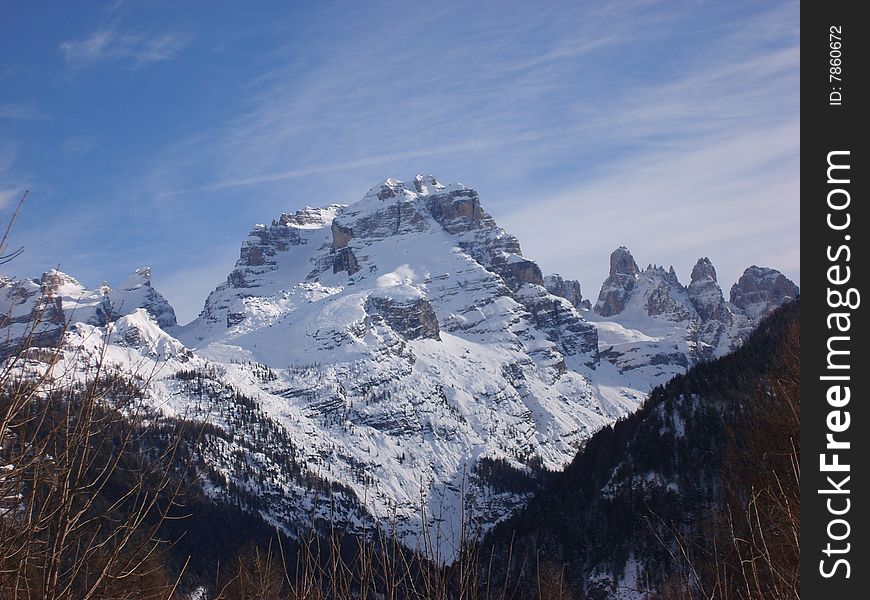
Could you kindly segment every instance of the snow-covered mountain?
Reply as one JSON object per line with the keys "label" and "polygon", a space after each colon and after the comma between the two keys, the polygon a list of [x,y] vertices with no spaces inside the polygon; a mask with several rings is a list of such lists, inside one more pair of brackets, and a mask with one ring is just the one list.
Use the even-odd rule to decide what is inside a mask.
{"label": "snow-covered mountain", "polygon": [[598,327],[601,358],[612,363],[623,373],[641,373],[651,382],[662,383],[696,363],[725,355],[740,346],[748,337],[762,319],[778,307],[799,296],[799,288],[777,270],[754,266],[749,267],[731,289],[730,301],[726,302],[711,261],[705,257],[698,260],[692,271],[689,286],[681,284],[674,269],[653,265],[641,270],[627,248],[619,247],[611,255],[609,276],[603,283],[593,314],[586,317]]}
{"label": "snow-covered mountain", "polygon": [[0,280],[0,326],[7,354],[38,321],[39,344],[62,340],[66,349],[59,372],[82,373],[100,355],[114,368],[148,378],[148,401],[165,415],[210,422],[202,453],[211,496],[245,504],[288,530],[330,517],[357,531],[388,523],[412,546],[426,523],[442,541],[445,559],[452,552],[464,507],[487,528],[524,504],[539,469],[560,469],[574,457],[580,444],[605,425],[636,410],[651,389],[698,360],[719,355],[738,345],[760,317],[798,292],[779,272],[751,267],[732,290],[731,303],[724,302],[710,261],[700,260],[686,289],[673,272],[654,267],[641,271],[624,247],[611,256],[611,271],[593,312],[574,281],[543,276],[537,264],[523,255],[518,240],[497,225],[472,188],[419,175],[407,182],[388,178],[353,205],[302,209],[253,228],[228,279],[209,295],[197,320],[180,327],[170,306],[151,285],[149,271],[141,269],[114,291],[106,285],[90,291],[65,274],[53,270],[38,280]]}
{"label": "snow-covered mountain", "polygon": [[24,337],[33,336],[38,344],[49,344],[55,342],[68,324],[81,323],[98,326],[104,326],[118,318],[128,315],[139,309],[144,309],[160,328],[170,328],[176,326],[176,316],[174,310],[165,298],[151,286],[151,269],[144,267],[135,271],[114,290],[106,282],[94,290],[89,290],[71,276],[54,269],[46,272],[39,278],[15,280],[0,276],[0,350],[11,348]]}

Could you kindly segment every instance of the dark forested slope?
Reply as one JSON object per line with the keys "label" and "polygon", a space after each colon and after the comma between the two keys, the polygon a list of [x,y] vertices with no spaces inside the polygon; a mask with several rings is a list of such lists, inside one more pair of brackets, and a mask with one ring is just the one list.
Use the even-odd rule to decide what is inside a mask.
{"label": "dark forested slope", "polygon": [[[491,565],[506,565],[512,584],[538,597],[541,574],[555,581],[561,597],[620,598],[646,597],[652,591],[669,598],[715,597],[764,598],[796,598],[799,584],[797,564],[798,555],[799,365],[798,301],[782,307],[762,323],[744,347],[721,359],[701,364],[654,391],[642,409],[592,437],[565,471],[555,476],[521,513],[500,525],[487,539],[485,551],[496,553]],[[497,567],[492,567],[497,580],[506,574]],[[754,565],[749,573],[742,565]]]}

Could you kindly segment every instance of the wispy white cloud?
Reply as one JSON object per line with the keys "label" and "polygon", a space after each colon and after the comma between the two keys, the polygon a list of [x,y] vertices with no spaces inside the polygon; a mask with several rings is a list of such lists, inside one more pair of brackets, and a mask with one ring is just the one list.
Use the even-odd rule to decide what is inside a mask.
{"label": "wispy white cloud", "polygon": [[177,32],[171,32],[155,34],[145,34],[122,32],[112,28],[97,30],[86,38],[81,40],[63,42],[60,46],[60,50],[66,61],[73,68],[85,68],[109,60],[125,59],[131,61],[136,65],[173,59],[188,43],[188,36]]}
{"label": "wispy white cloud", "polygon": [[717,268],[723,286],[731,285],[745,268],[754,263],[776,267],[799,280],[799,201],[798,158],[794,150],[799,142],[799,122],[795,120],[779,126],[738,132],[724,139],[714,139],[693,148],[650,152],[606,169],[582,183],[541,198],[500,215],[499,222],[521,238],[525,254],[535,257],[545,270],[581,279],[587,295],[594,296],[607,273],[609,253],[619,245],[628,245],[639,263],[674,265],[685,281],[696,259],[708,255]]}
{"label": "wispy white cloud", "polygon": [[59,145],[59,150],[66,155],[79,155],[91,152],[97,148],[99,144],[99,137],[95,134],[85,134],[71,137],[62,141]]}
{"label": "wispy white cloud", "polygon": [[17,187],[11,188],[4,188],[0,187],[0,210],[5,209],[15,201],[19,200],[24,191]]}
{"label": "wispy white cloud", "polygon": [[[798,281],[800,277],[799,224],[799,50],[795,33],[784,28],[782,36],[792,42],[757,53],[749,41],[761,39],[743,29],[715,41],[685,74],[647,86],[613,101],[605,112],[583,111],[592,139],[602,140],[602,134],[633,147],[572,181],[569,176],[561,186],[543,190],[532,203],[515,194],[502,208],[498,221],[518,235],[527,254],[539,260],[544,269],[581,279],[587,295],[594,297],[607,272],[609,254],[617,245],[630,245],[639,263],[673,264],[685,280],[697,258],[708,255],[717,267],[723,287],[733,283],[746,266],[754,263],[779,268]],[[752,29],[766,30],[767,20],[783,26],[778,13],[754,23]],[[551,156],[555,146],[539,156]]]}
{"label": "wispy white cloud", "polygon": [[[530,59],[524,52],[504,59],[503,53],[513,54],[511,38],[536,25],[524,22],[511,29],[495,28],[499,33],[473,32],[482,38],[473,48],[484,56],[472,56],[470,46],[445,44],[438,36],[421,36],[416,28],[392,28],[387,36],[352,30],[346,33],[347,42],[335,44],[329,53],[319,57],[317,66],[299,75],[292,59],[289,67],[278,67],[237,88],[247,98],[248,110],[218,127],[181,142],[163,154],[152,175],[159,197],[269,183],[316,174],[378,166],[494,148],[505,144],[557,136],[572,130],[571,122],[561,126],[523,123],[516,114],[547,102],[547,94],[560,85],[557,76],[549,77],[541,65],[594,52],[617,42],[612,32],[598,33],[594,22],[572,32],[580,41],[555,41]],[[457,66],[466,65],[459,78]]]}
{"label": "wispy white cloud", "polygon": [[[770,98],[797,77],[798,47],[777,50],[763,58],[746,57],[757,49],[745,44],[745,32],[738,31],[727,41],[716,40],[706,54],[687,64],[685,74],[648,82],[588,66],[613,61],[612,70],[620,67],[613,53],[672,18],[667,11],[645,10],[652,3],[636,2],[637,14],[622,2],[617,20],[611,6],[582,15],[563,15],[564,26],[543,10],[538,21],[498,22],[474,44],[445,45],[439,36],[421,36],[418,28],[391,28],[388,36],[349,30],[346,44],[339,43],[300,77],[293,67],[277,68],[238,88],[248,98],[248,111],[167,150],[152,172],[155,196],[163,198],[194,192],[206,192],[272,183],[319,174],[412,163],[444,162],[445,157],[462,154],[470,168],[478,170],[516,159],[511,152],[491,152],[512,146],[524,148],[520,157],[528,158],[525,146],[543,160],[570,147],[646,143],[669,138],[716,135],[748,118],[772,114]],[[555,27],[530,54],[524,33]],[[487,164],[474,164],[477,157],[489,153]]]}
{"label": "wispy white cloud", "polygon": [[44,120],[48,118],[47,116],[26,103],[2,103],[0,106],[0,119],[23,120]]}
{"label": "wispy white cloud", "polygon": [[15,156],[15,151],[6,144],[0,144],[0,210],[5,210],[13,203],[20,200],[25,191],[25,186],[14,178],[12,174],[12,167]]}
{"label": "wispy white cloud", "polygon": [[[221,69],[202,68],[190,81],[211,104],[201,118],[161,130],[160,146],[128,152],[121,182],[109,172],[97,175],[109,183],[92,212],[106,213],[115,245],[91,244],[94,265],[118,264],[118,249],[128,245],[132,267],[152,254],[156,274],[163,274],[171,300],[194,311],[215,282],[223,279],[248,225],[302,205],[353,201],[379,178],[422,171],[475,185],[498,222],[517,232],[527,253],[548,269],[579,278],[590,294],[605,276],[608,252],[617,244],[631,243],[639,262],[674,262],[684,275],[686,262],[708,253],[726,279],[747,260],[798,271],[796,175],[799,66],[799,19],[793,4],[707,3],[639,0],[602,3],[564,3],[507,10],[493,3],[465,3],[424,10],[404,4],[360,4],[344,19],[327,6],[310,23],[250,21],[257,30],[232,39],[222,35],[220,49],[210,42],[224,22],[194,30]],[[136,66],[177,58],[190,40],[180,33],[132,33],[119,21],[59,47],[71,73],[111,61]],[[97,140],[70,137],[58,150],[68,153],[87,151]],[[63,247],[84,246],[93,226],[82,226],[81,239],[63,240]],[[225,244],[227,258],[202,266],[217,244]],[[129,200],[108,212],[110,194]],[[86,214],[91,197],[74,205],[76,214]],[[105,132],[99,142],[111,150],[112,136]],[[191,253],[178,257],[179,239]],[[57,220],[69,229],[62,209]],[[178,112],[199,110],[186,104]]]}
{"label": "wispy white cloud", "polygon": [[[631,243],[639,262],[672,262],[685,276],[699,255],[709,255],[728,284],[751,262],[767,263],[799,278],[797,191],[799,53],[796,11],[775,7],[729,28],[719,23],[705,23],[710,42],[672,58],[683,47],[672,38],[683,25],[668,4],[637,2],[634,11],[611,3],[597,11],[555,16],[544,11],[521,22],[498,16],[486,31],[454,32],[457,38],[473,34],[474,44],[449,44],[439,35],[421,35],[429,23],[382,32],[368,23],[353,25],[310,68],[298,72],[296,57],[238,87],[247,109],[218,126],[181,141],[160,156],[143,188],[171,215],[181,203],[228,201],[254,193],[264,208],[272,196],[276,205],[352,201],[379,177],[408,175],[415,168],[476,179],[487,209],[519,237],[527,254],[549,269],[580,279],[592,296],[606,274],[608,253],[618,244]],[[176,293],[198,303],[205,292],[181,285]],[[644,44],[661,55],[667,69],[642,55]],[[356,180],[351,196],[339,196]],[[536,31],[533,41],[522,37]]]}

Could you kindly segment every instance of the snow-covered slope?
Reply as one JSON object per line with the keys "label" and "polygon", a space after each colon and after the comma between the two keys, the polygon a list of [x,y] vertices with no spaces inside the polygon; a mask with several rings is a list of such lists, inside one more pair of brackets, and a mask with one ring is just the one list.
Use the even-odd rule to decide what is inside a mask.
{"label": "snow-covered slope", "polygon": [[[649,390],[699,358],[697,305],[720,320],[714,270],[698,267],[698,283],[684,289],[674,274],[655,267],[640,272],[627,250],[617,250],[596,313],[584,306],[577,282],[543,276],[538,265],[523,255],[518,240],[497,226],[473,189],[419,175],[407,182],[388,178],[353,205],[304,209],[253,228],[228,279],[209,295],[197,320],[178,327],[171,307],[150,285],[150,271],[142,268],[118,288],[89,291],[67,275],[53,270],[38,280],[0,281],[0,298],[7,353],[37,320],[42,342],[64,340],[60,372],[82,374],[101,357],[113,368],[148,380],[148,402],[162,413],[211,423],[203,451],[210,495],[246,504],[286,530],[331,516],[354,531],[388,523],[412,546],[426,523],[441,540],[443,557],[447,559],[458,537],[463,505],[486,529],[524,504],[536,469],[559,469],[573,458],[580,444],[601,427],[637,409]],[[739,287],[754,314],[763,312],[765,278]]]}

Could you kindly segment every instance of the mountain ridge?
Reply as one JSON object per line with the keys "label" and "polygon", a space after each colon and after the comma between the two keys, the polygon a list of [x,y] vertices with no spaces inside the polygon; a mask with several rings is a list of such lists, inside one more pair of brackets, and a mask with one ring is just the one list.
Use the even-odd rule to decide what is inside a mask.
{"label": "mountain ridge", "polygon": [[[443,185],[432,176],[384,180],[355,204],[301,209],[252,228],[229,275],[209,296],[195,321],[179,327],[169,305],[151,286],[150,271],[138,270],[131,284],[121,284],[118,308],[107,289],[89,291],[54,272],[60,284],[0,281],[0,305],[14,317],[0,323],[10,341],[42,310],[67,352],[64,366],[76,373],[75,347],[89,356],[103,356],[122,372],[140,369],[157,373],[149,388],[150,400],[165,414],[207,420],[224,433],[211,444],[205,458],[216,474],[210,492],[220,500],[242,499],[282,528],[309,521],[312,511],[325,519],[327,508],[307,486],[314,479],[341,484],[333,511],[351,531],[365,531],[387,519],[396,519],[399,535],[411,545],[425,523],[443,528],[445,556],[454,550],[467,493],[472,497],[471,512],[485,529],[513,513],[528,497],[528,485],[511,490],[487,478],[484,461],[502,461],[516,472],[534,478],[536,469],[560,470],[595,431],[637,409],[652,388],[704,358],[698,348],[691,296],[708,299],[716,315],[716,296],[709,297],[710,268],[700,268],[694,293],[682,287],[672,269],[638,269],[627,249],[619,249],[619,270],[624,264],[636,282],[623,296],[623,309],[604,316],[586,309],[577,283],[545,276],[535,262],[523,255],[518,239],[502,229],[482,207],[477,192],[461,184]],[[760,282],[772,281],[776,294],[749,278],[738,288],[758,316],[788,296],[789,287],[771,273],[758,272]],[[289,471],[272,457],[292,447],[294,468]],[[259,421],[239,419],[234,410],[272,424],[257,445]],[[654,299],[655,310],[624,310],[642,307],[636,290],[645,290],[643,300]],[[253,465],[264,475],[253,483],[248,473]],[[245,453],[250,464],[237,463],[233,452]]]}

